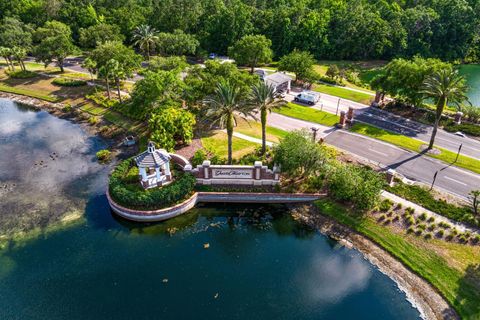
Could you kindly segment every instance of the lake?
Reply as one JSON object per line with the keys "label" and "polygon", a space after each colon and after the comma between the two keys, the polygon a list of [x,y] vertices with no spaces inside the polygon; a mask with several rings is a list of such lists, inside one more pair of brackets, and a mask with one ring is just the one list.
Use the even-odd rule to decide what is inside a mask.
{"label": "lake", "polygon": [[459,73],[465,76],[467,80],[467,83],[470,87],[469,91],[467,95],[471,103],[476,106],[480,107],[480,64],[467,64],[465,65],[460,65],[459,69]]}
{"label": "lake", "polygon": [[[63,119],[58,119],[45,112],[35,112],[7,100],[0,100],[0,183],[6,185],[0,208],[0,235],[20,229],[28,234],[29,229],[49,230],[49,225],[65,222],[64,216],[71,217],[71,210],[82,213],[75,222],[24,240],[18,236],[0,251],[0,319],[318,319],[418,319],[420,315],[393,281],[364,259],[359,252],[341,246],[335,241],[294,221],[284,206],[264,206],[228,205],[203,206],[170,221],[148,225],[130,223],[113,217],[104,194],[109,168],[99,166],[94,159],[94,152],[105,145],[101,140],[91,137],[79,126]],[[36,199],[42,199],[42,206],[35,207]]]}

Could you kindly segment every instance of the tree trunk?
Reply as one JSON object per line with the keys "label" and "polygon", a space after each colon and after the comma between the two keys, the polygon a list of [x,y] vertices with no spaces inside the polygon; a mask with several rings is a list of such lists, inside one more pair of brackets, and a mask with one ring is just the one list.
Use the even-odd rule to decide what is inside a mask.
{"label": "tree trunk", "polygon": [[446,105],[446,99],[445,97],[441,97],[437,103],[436,110],[436,116],[434,125],[430,141],[428,148],[429,151],[433,148],[436,134],[437,132],[439,123],[444,109]]}
{"label": "tree trunk", "polygon": [[108,99],[111,99],[110,90],[109,82],[109,78],[107,77],[106,76],[106,81],[107,93]]}
{"label": "tree trunk", "polygon": [[233,131],[233,127],[234,123],[233,114],[230,114],[227,120],[226,129],[227,129],[228,143],[228,164],[231,165],[232,163],[232,147]]}
{"label": "tree trunk", "polygon": [[26,69],[27,71],[26,66],[23,60],[20,60],[20,62],[22,66],[24,71],[26,71]]}
{"label": "tree trunk", "polygon": [[62,60],[58,60],[58,66],[60,67],[61,73],[64,73],[64,71],[63,58]]}
{"label": "tree trunk", "polygon": [[120,83],[119,78],[116,78],[115,81],[116,81],[117,91],[120,103],[122,103],[121,93],[120,88]]}
{"label": "tree trunk", "polygon": [[267,115],[267,111],[265,107],[262,107],[261,110],[261,117],[262,135],[262,151],[261,149],[262,154],[265,154],[266,150],[266,129]]}

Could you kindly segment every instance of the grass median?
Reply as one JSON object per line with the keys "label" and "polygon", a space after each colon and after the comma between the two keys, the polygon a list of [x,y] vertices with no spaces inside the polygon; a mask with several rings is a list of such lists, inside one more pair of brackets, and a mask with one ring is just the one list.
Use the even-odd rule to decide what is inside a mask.
{"label": "grass median", "polygon": [[31,97],[43,100],[50,102],[57,102],[58,98],[53,96],[44,94],[40,91],[22,88],[8,86],[8,85],[1,83],[0,84],[0,91],[15,94]]}
{"label": "grass median", "polygon": [[[426,142],[378,128],[374,126],[362,123],[357,123],[352,126],[351,131],[357,133],[390,143],[403,148],[417,152],[421,152],[421,147],[427,144]],[[457,155],[455,152],[442,148],[436,146],[435,148],[439,150],[440,154],[425,153],[427,156],[438,159],[447,163],[472,171],[476,173],[480,173],[480,160],[475,159],[467,156],[460,155],[455,163]]]}
{"label": "grass median", "polygon": [[373,100],[373,96],[369,94],[347,89],[341,87],[324,84],[316,84],[313,86],[313,90],[318,92],[327,94],[338,97],[344,99],[364,104],[370,104],[371,100]]}
{"label": "grass median", "polygon": [[279,109],[275,110],[275,112],[283,115],[303,120],[320,124],[327,126],[333,126],[339,122],[339,116],[310,107],[303,106],[293,103],[288,103],[287,105]]}
{"label": "grass median", "polygon": [[319,200],[314,203],[322,213],[364,235],[375,242],[399,260],[406,266],[437,288],[446,299],[457,311],[463,319],[480,319],[480,269],[480,247],[451,243],[436,239],[426,240],[420,237],[398,233],[391,227],[380,225],[369,216],[362,218],[358,215],[350,213],[344,208],[329,200]]}

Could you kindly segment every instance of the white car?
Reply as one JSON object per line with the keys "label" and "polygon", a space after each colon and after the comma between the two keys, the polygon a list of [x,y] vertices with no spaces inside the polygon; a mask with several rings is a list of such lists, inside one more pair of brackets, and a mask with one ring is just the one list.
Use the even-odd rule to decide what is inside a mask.
{"label": "white car", "polygon": [[316,93],[312,92],[305,92],[305,91],[295,96],[294,100],[295,102],[299,102],[310,105],[313,105],[319,101],[320,97],[320,95]]}
{"label": "white car", "polygon": [[461,137],[465,137],[465,134],[459,131],[455,132],[454,134]]}

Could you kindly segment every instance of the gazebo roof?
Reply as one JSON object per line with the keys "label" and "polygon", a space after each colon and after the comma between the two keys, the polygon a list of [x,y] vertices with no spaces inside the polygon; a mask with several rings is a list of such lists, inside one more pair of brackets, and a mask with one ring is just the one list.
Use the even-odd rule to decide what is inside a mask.
{"label": "gazebo roof", "polygon": [[138,167],[148,167],[153,168],[158,167],[169,162],[171,158],[167,151],[163,149],[156,150],[154,144],[151,142],[149,142],[147,151],[145,151],[134,158],[136,163]]}

